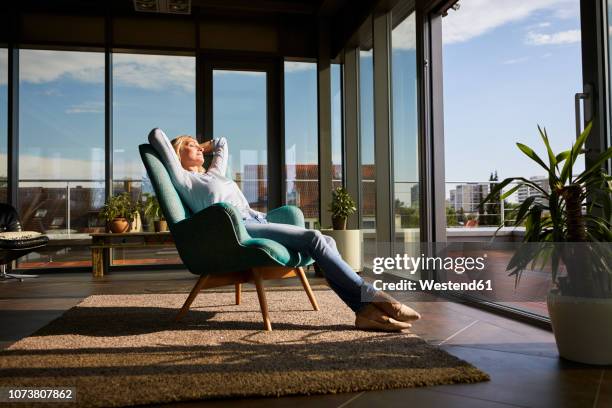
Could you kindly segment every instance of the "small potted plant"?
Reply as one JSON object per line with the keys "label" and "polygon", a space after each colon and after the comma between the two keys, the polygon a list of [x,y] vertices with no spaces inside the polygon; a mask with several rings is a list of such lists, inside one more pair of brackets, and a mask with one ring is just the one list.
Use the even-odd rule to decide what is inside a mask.
{"label": "small potted plant", "polygon": [[116,196],[110,197],[100,211],[99,217],[104,219],[107,221],[107,225],[111,232],[116,233],[123,233],[128,231],[132,222],[134,219],[134,215],[139,209],[139,204],[132,201],[131,196],[127,193],[123,193]]}
{"label": "small potted plant", "polygon": [[158,200],[156,196],[149,194],[145,194],[146,199],[143,205],[143,209],[144,215],[148,218],[149,222],[153,220],[155,232],[164,232],[168,230],[166,221],[164,217]]}
{"label": "small potted plant", "polygon": [[352,215],[356,210],[355,203],[354,201],[346,189],[342,187],[337,187],[332,193],[333,198],[329,208],[332,213],[332,224],[334,230],[345,230],[348,216]]}
{"label": "small potted plant", "polygon": [[338,187],[332,193],[332,199],[329,208],[332,214],[332,223],[333,229],[321,229],[322,233],[331,237],[335,240],[338,250],[346,262],[357,272],[362,271],[361,230],[357,229],[351,230],[346,228],[348,217],[356,212],[356,203],[344,187]]}

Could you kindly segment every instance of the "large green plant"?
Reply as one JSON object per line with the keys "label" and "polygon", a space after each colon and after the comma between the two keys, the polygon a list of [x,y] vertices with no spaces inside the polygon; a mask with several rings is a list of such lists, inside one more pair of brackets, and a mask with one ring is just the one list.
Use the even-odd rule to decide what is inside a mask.
{"label": "large green plant", "polygon": [[133,221],[136,212],[140,211],[140,203],[133,201],[128,193],[123,193],[116,196],[110,197],[100,211],[99,216],[107,221],[111,221],[117,218],[124,218],[131,222]]}
{"label": "large green plant", "polygon": [[[487,197],[482,201],[481,206],[493,200],[504,200],[524,185],[536,190],[543,199],[538,201],[535,196],[530,196],[516,209],[514,226],[525,224],[525,234],[523,242],[509,262],[507,269],[515,278],[518,285],[522,271],[529,266],[550,264],[556,289],[563,295],[606,297],[612,296],[612,261],[612,252],[609,244],[612,240],[611,224],[612,216],[612,178],[604,171],[604,166],[612,156],[612,147],[598,155],[582,173],[574,175],[574,167],[577,159],[585,153],[584,146],[593,126],[590,122],[570,150],[555,154],[551,149],[546,129],[537,128],[547,151],[548,163],[543,160],[528,146],[517,142],[518,148],[547,172],[549,190],[523,177],[507,178],[495,186]],[[518,184],[502,194],[502,190],[513,182]],[[566,273],[560,274],[560,263],[565,266]]]}

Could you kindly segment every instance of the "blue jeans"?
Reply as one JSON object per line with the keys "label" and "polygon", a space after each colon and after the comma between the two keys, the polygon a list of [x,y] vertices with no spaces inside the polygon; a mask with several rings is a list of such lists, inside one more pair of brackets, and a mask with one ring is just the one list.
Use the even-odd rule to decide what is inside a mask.
{"label": "blue jeans", "polygon": [[376,291],[371,284],[367,283],[358,275],[352,269],[340,256],[333,238],[323,235],[319,230],[310,230],[292,225],[268,223],[264,220],[250,219],[244,221],[249,235],[255,238],[266,238],[279,242],[288,248],[308,255],[313,258],[324,272],[326,278],[331,288],[353,311],[357,312],[363,308],[367,302],[363,303],[361,299],[371,299]]}

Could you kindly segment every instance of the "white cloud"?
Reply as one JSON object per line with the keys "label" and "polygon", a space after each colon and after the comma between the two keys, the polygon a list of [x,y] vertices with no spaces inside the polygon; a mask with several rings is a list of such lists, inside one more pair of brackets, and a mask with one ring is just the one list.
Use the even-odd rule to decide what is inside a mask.
{"label": "white cloud", "polygon": [[80,52],[62,52],[43,50],[20,50],[20,80],[38,84],[54,81],[62,77],[66,77],[77,80],[81,82],[96,83],[102,83],[104,80],[104,56],[102,53]]}
{"label": "white cloud", "polygon": [[[174,90],[178,89],[193,93],[195,87],[195,58],[171,56],[130,54],[113,54],[113,67],[114,85],[134,87],[150,90]],[[20,79],[24,81],[37,84],[48,83],[63,78],[67,78],[86,83],[104,83],[104,53],[80,52],[73,51],[65,52],[42,50],[21,50],[20,55]],[[0,53],[0,66],[5,66],[7,61],[7,53]],[[0,84],[6,83],[6,73],[0,77]]]}
{"label": "white cloud", "polygon": [[504,65],[510,65],[517,64],[525,62],[529,60],[529,57],[518,57],[520,58],[510,59],[506,60],[501,63]]}
{"label": "white cloud", "polygon": [[237,70],[213,70],[213,77],[230,75],[251,76],[265,76],[266,74],[265,72],[261,71],[247,71],[241,70],[243,71]]}
{"label": "white cloud", "polygon": [[6,49],[0,49],[0,85],[5,85],[7,82],[7,71],[8,53]]}
{"label": "white cloud", "polygon": [[99,101],[90,101],[79,104],[70,106],[65,112],[68,114],[91,113],[104,113],[104,103]]}
{"label": "white cloud", "polygon": [[460,1],[461,8],[457,11],[450,11],[448,16],[443,21],[443,40],[445,44],[457,43],[466,41],[509,23],[522,20],[537,11],[546,9],[554,11],[556,17],[562,12],[564,16],[576,16],[577,5],[575,0],[473,0]]}
{"label": "white cloud", "polygon": [[[38,179],[59,180],[66,179],[99,180],[96,184],[103,184],[104,174],[104,150],[96,148],[89,151],[83,150],[83,156],[90,156],[82,159],[69,158],[57,156],[41,156],[34,154],[22,153],[19,159],[20,179]],[[127,177],[133,179],[140,180],[146,174],[140,158],[136,157],[132,160],[115,160],[113,170],[116,179]],[[65,182],[42,182],[32,182],[31,184],[46,187],[65,187]],[[79,182],[74,185],[93,186],[93,182]],[[0,161],[6,162],[6,154],[0,154]]]}
{"label": "white cloud", "polygon": [[549,34],[530,32],[527,35],[526,39],[526,43],[532,45],[549,45],[570,44],[580,42],[581,36],[580,30],[568,30],[555,33]]}
{"label": "white cloud", "polygon": [[392,31],[392,44],[394,49],[407,49],[411,50],[416,48],[416,37],[415,20],[415,16],[416,15],[412,14],[407,18],[399,25]]}
{"label": "white cloud", "polygon": [[289,61],[285,61],[284,66],[284,71],[288,73],[298,72],[303,71],[314,69],[316,69],[316,63],[303,62]]}
{"label": "white cloud", "polygon": [[116,85],[131,86],[151,90],[166,90],[179,88],[188,92],[193,92],[195,88],[195,58],[191,57],[185,57],[154,55],[120,54],[113,54],[113,75]]}

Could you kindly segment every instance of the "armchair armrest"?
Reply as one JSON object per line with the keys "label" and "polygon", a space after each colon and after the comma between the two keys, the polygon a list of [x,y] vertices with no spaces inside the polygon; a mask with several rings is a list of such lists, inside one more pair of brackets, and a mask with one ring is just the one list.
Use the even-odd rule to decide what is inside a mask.
{"label": "armchair armrest", "polygon": [[305,224],[303,212],[297,206],[289,205],[285,205],[272,210],[267,213],[266,218],[268,222],[283,224],[288,224],[293,225],[304,228]]}
{"label": "armchair armrest", "polygon": [[224,202],[214,204],[197,213],[170,226],[171,231],[181,258],[187,267],[192,271],[201,269],[204,253],[213,253],[221,256],[213,258],[222,258],[236,256],[242,243],[251,238],[246,229],[237,209],[230,204]]}

